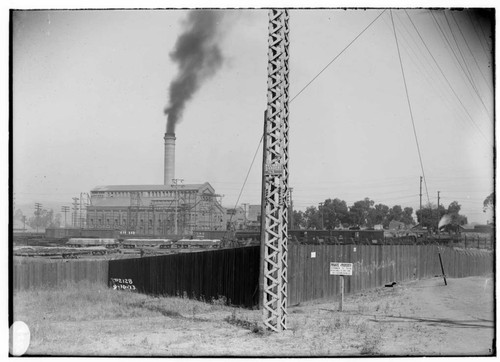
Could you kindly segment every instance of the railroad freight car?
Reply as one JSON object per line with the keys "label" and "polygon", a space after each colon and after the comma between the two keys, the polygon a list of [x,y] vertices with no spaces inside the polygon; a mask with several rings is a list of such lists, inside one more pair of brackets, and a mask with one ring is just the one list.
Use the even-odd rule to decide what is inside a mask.
{"label": "railroad freight car", "polygon": [[119,236],[119,230],[109,229],[102,229],[72,228],[47,228],[45,231],[45,237],[48,239],[58,239],[81,238],[113,238],[117,239]]}
{"label": "railroad freight car", "polygon": [[171,239],[147,239],[138,238],[134,239],[128,239],[124,240],[122,244],[123,248],[133,248],[150,247],[169,248],[171,247],[173,243]]}
{"label": "railroad freight car", "polygon": [[233,240],[235,236],[235,232],[230,230],[195,230],[193,233],[194,237],[195,237],[199,239],[208,239]]}
{"label": "railroad freight car", "polygon": [[239,241],[247,241],[260,242],[261,239],[261,235],[260,231],[236,231],[235,234],[235,239]]}
{"label": "railroad freight car", "polygon": [[118,242],[117,239],[109,238],[70,238],[66,245],[73,247],[85,247],[100,246],[104,246],[108,248],[114,248],[118,246]]}
{"label": "railroad freight car", "polygon": [[289,238],[292,242],[296,242],[310,244],[319,244],[323,243],[330,244],[375,244],[382,243],[384,239],[384,234],[383,230],[289,230]]}
{"label": "railroad freight car", "polygon": [[180,239],[175,243],[175,247],[180,248],[220,248],[221,246],[221,240],[217,239]]}

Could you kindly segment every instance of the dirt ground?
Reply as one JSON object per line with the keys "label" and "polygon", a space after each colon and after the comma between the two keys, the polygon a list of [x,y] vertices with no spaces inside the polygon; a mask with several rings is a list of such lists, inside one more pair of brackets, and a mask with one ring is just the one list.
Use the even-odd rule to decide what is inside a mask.
{"label": "dirt ground", "polygon": [[491,276],[449,279],[446,287],[442,278],[414,281],[388,288],[381,288],[345,297],[343,312],[338,311],[338,300],[322,300],[288,307],[287,330],[280,333],[269,332],[262,329],[262,311],[227,307],[208,312],[194,306],[189,313],[165,313],[145,318],[125,315],[119,318],[76,321],[59,321],[53,318],[31,325],[33,339],[27,355],[104,356],[303,356],[451,356],[494,355],[495,320],[494,311],[494,281]]}

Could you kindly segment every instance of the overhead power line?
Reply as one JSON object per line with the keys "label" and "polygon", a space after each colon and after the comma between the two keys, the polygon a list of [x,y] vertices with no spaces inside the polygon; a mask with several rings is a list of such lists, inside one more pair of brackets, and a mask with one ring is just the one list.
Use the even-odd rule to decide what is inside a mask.
{"label": "overhead power line", "polygon": [[450,89],[453,93],[465,112],[469,117],[469,119],[484,139],[487,142],[491,144],[491,142],[487,140],[486,136],[483,133],[479,127],[474,121],[471,115],[452,86],[442,69],[425,42],[420,33],[407,11],[405,9],[405,12],[423,44],[433,60]]}
{"label": "overhead power line", "polygon": [[490,91],[490,92],[494,92],[490,85],[483,73],[475,56],[471,49],[467,40],[454,15],[454,13],[451,13],[452,17],[459,30],[462,37],[463,38],[467,48],[473,59],[485,83]]}
{"label": "overhead power line", "polygon": [[405,92],[409,109],[410,116],[412,124],[415,139],[420,163],[421,169],[426,191],[428,202],[430,202],[428,191],[423,163],[415,125],[411,104],[405,75],[397,36],[393,17],[392,10],[390,11],[392,26],[393,24],[393,30],[395,38],[398,55],[401,70],[404,84]]}
{"label": "overhead power line", "polygon": [[[383,10],[379,15],[358,34],[342,51],[333,58],[330,62],[303,87],[294,97],[290,99],[289,104],[295,99],[307,88],[336,60],[369,28],[386,10]],[[250,172],[252,168],[258,151],[263,140],[264,135],[262,134],[258,144],[257,149],[255,153],[248,171],[244,182],[236,202],[235,207],[236,208],[244,188]]]}
{"label": "overhead power line", "polygon": [[344,51],[348,49],[366,30],[377,20],[384,14],[386,10],[383,10],[378,16],[359,33],[348,45],[329,62],[321,71],[317,74],[293,97],[291,99],[289,102],[290,103],[295,99],[307,88],[325,71],[328,67],[344,53]]}
{"label": "overhead power line", "polygon": [[[490,120],[491,121],[492,120],[491,115],[486,106],[480,94],[475,82],[474,83],[474,78],[472,73],[463,54],[458,42],[452,29],[452,28],[445,11],[444,15],[449,28],[456,45],[464,64],[467,71],[467,73],[463,72],[467,75],[468,72],[469,76],[467,78],[469,81],[478,98],[483,106],[487,116]],[[461,29],[456,21],[454,17],[455,23],[461,33]]]}

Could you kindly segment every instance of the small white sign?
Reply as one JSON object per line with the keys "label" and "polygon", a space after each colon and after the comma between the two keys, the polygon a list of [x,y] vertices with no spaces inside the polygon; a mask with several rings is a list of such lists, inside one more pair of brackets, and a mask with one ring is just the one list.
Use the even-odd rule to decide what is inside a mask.
{"label": "small white sign", "polygon": [[357,248],[356,250],[356,247],[353,247],[353,252],[356,252]]}
{"label": "small white sign", "polygon": [[330,275],[352,275],[353,263],[347,263],[331,262],[330,265]]}
{"label": "small white sign", "polygon": [[265,165],[266,175],[274,176],[278,176],[282,174],[283,172],[283,165],[282,165],[278,163],[274,163],[270,164],[268,163]]}
{"label": "small white sign", "polygon": [[311,258],[316,258],[316,252],[311,252]]}

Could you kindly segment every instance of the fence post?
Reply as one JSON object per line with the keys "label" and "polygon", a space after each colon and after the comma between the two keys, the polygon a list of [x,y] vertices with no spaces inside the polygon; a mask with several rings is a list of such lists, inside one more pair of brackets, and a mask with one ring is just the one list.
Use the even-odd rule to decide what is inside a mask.
{"label": "fence post", "polygon": [[341,275],[341,281],[340,279],[341,289],[341,296],[340,300],[339,311],[343,311],[344,292],[344,277],[345,276]]}
{"label": "fence post", "polygon": [[438,254],[441,268],[442,274],[444,281],[445,285],[447,285],[446,277],[442,261],[441,254],[438,248]]}

